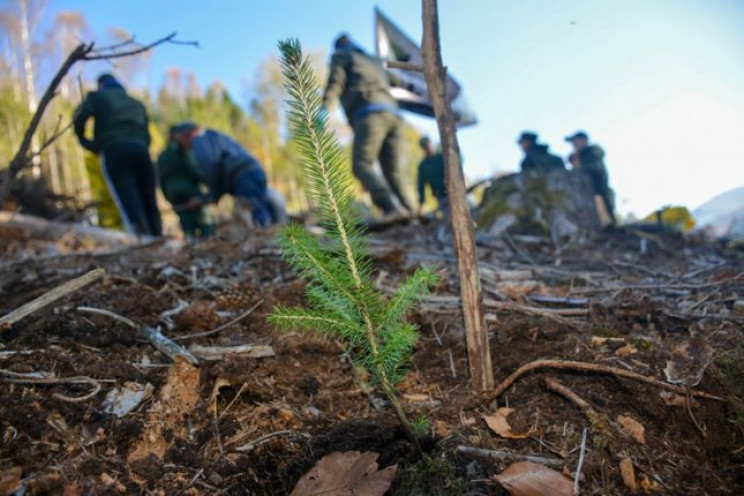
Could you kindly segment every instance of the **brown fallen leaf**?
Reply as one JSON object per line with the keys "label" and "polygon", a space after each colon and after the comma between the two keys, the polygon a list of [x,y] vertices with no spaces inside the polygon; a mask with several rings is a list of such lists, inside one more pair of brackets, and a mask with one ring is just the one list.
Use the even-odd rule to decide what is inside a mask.
{"label": "brown fallen leaf", "polygon": [[20,486],[22,481],[22,470],[21,466],[15,466],[1,471],[0,472],[0,496],[12,495]]}
{"label": "brown fallen leaf", "polygon": [[500,474],[496,475],[495,479],[513,496],[573,496],[573,481],[569,478],[558,472],[542,465],[531,462],[518,462],[511,465]]}
{"label": "brown fallen leaf", "polygon": [[622,478],[625,485],[632,493],[636,493],[638,489],[638,484],[636,479],[634,467],[632,462],[629,458],[625,458],[620,462],[619,466]]}
{"label": "brown fallen leaf", "polygon": [[389,488],[397,472],[397,464],[378,471],[377,459],[379,454],[372,452],[361,453],[357,451],[351,452],[334,452],[324,457],[300,479],[292,492],[291,496],[333,495],[338,496],[382,496]]}
{"label": "brown fallen leaf", "polygon": [[645,435],[645,427],[641,423],[629,416],[619,415],[617,419],[618,424],[637,442],[641,444],[646,444]]}
{"label": "brown fallen leaf", "polygon": [[510,439],[523,439],[527,437],[528,433],[514,433],[507,419],[507,417],[515,410],[511,408],[499,408],[494,415],[484,415],[483,418],[490,429],[502,437]]}
{"label": "brown fallen leaf", "polygon": [[654,480],[650,479],[644,474],[642,474],[639,484],[643,491],[647,493],[654,492],[659,492],[664,490],[664,487],[658,482]]}

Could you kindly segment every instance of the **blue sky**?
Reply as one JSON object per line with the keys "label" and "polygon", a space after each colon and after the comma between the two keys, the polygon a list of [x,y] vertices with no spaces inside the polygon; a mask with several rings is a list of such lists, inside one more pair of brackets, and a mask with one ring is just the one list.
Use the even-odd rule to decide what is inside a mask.
{"label": "blue sky", "polygon": [[[459,133],[468,177],[475,179],[495,172],[516,170],[521,156],[514,140],[522,130],[534,130],[558,154],[566,156],[571,150],[562,137],[581,128],[606,149],[606,160],[621,212],[644,214],[665,204],[683,204],[693,208],[719,192],[744,184],[744,0],[440,0],[441,28],[445,63],[461,82],[480,123]],[[328,50],[332,40],[341,30],[351,33],[363,46],[373,50],[373,9],[377,5],[416,41],[421,37],[420,1],[314,0],[179,2],[131,0],[127,2],[105,2],[98,0],[50,0],[47,17],[60,10],[82,10],[96,33],[103,35],[109,27],[120,27],[136,34],[144,42],[177,30],[181,39],[198,39],[202,49],[163,45],[153,55],[149,76],[151,83],[159,84],[166,69],[174,66],[195,74],[203,85],[215,80],[223,82],[237,98],[242,98],[261,61],[275,52],[278,38],[298,37],[307,50]],[[435,133],[434,121],[406,116],[414,125],[431,134]]]}

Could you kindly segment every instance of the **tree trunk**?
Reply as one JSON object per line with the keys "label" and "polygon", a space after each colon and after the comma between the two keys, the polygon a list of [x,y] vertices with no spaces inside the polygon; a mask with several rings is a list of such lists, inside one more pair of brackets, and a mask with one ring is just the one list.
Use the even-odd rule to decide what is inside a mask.
{"label": "tree trunk", "polygon": [[445,165],[448,197],[451,210],[451,219],[460,276],[462,307],[464,315],[470,372],[471,387],[475,389],[489,389],[493,387],[494,381],[483,304],[474,235],[474,226],[466,200],[466,192],[454,120],[450,106],[445,97],[446,70],[443,66],[441,53],[437,6],[436,0],[423,0],[423,36],[422,49],[424,61],[424,71],[438,125]]}

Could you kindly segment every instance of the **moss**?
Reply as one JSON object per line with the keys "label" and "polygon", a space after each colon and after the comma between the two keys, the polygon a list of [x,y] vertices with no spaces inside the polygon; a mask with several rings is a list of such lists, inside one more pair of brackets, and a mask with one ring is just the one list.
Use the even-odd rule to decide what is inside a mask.
{"label": "moss", "polygon": [[443,457],[432,457],[426,456],[415,464],[403,466],[399,474],[397,482],[391,493],[394,496],[450,496],[461,495],[466,491],[468,484],[466,480],[456,474],[456,468],[451,461]]}
{"label": "moss", "polygon": [[638,336],[630,339],[629,342],[631,345],[640,350],[647,350],[651,349],[652,345],[651,341],[643,337]]}
{"label": "moss", "polygon": [[592,335],[605,338],[618,338],[623,336],[619,332],[615,331],[605,328],[597,328],[592,331]]}

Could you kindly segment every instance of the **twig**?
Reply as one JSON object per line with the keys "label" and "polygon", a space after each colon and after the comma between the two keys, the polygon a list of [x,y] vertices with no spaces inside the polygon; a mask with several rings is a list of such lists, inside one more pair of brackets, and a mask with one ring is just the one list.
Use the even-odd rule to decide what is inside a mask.
{"label": "twig", "polygon": [[[660,388],[683,394],[687,392],[686,388],[668,383],[627,370],[589,363],[572,361],[548,360],[537,360],[524,365],[511,374],[492,391],[489,396],[494,399],[500,396],[520,378],[529,372],[540,369],[549,369],[582,371],[609,374],[656,386]],[[721,398],[705,392],[694,390],[690,390],[692,396],[719,401],[723,401]]]}
{"label": "twig", "polygon": [[[188,45],[192,45],[198,47],[198,42],[194,41],[188,42],[173,40],[178,33],[174,32],[166,36],[149,44],[148,44],[129,51],[113,53],[106,53],[93,55],[87,54],[83,57],[83,60],[95,60],[120,58],[139,54],[148,51],[158,45],[165,43]],[[125,46],[127,43],[120,46]],[[97,53],[98,51],[92,52]]]}
{"label": "twig", "polygon": [[255,446],[262,443],[267,441],[269,439],[277,436],[293,434],[299,435],[303,437],[309,438],[310,437],[307,433],[297,432],[290,430],[280,430],[267,434],[233,449],[233,451],[245,452],[249,452],[256,448]]}
{"label": "twig", "polygon": [[575,294],[589,294],[607,292],[612,292],[622,290],[647,290],[651,291],[656,290],[695,290],[721,286],[730,283],[744,280],[744,273],[740,273],[735,276],[718,281],[709,283],[700,284],[652,285],[631,285],[616,287],[607,286],[603,287],[580,290],[576,290],[571,293]]}
{"label": "twig", "polygon": [[0,320],[0,331],[11,326],[29,315],[76,291],[101,278],[105,273],[105,269],[101,268],[97,268],[77,278],[67,282],[53,289],[4,316]]}
{"label": "twig", "polygon": [[688,387],[685,397],[685,404],[688,415],[703,439],[707,439],[707,433],[703,427],[699,423],[693,413],[691,406],[691,391]]}
{"label": "twig", "polygon": [[80,402],[85,401],[95,396],[102,389],[100,382],[116,382],[113,380],[96,380],[87,376],[78,376],[67,378],[61,378],[55,377],[46,372],[37,372],[19,373],[4,369],[0,369],[0,374],[7,376],[1,380],[5,381],[3,382],[25,384],[89,384],[93,386],[93,391],[85,395],[78,397],[72,397],[64,395],[60,393],[53,393],[51,397],[68,402]]}
{"label": "twig", "polygon": [[161,333],[159,329],[145,326],[140,326],[128,318],[107,310],[89,307],[79,307],[75,310],[82,312],[91,313],[106,316],[126,325],[137,331],[155,347],[159,351],[167,356],[174,361],[178,358],[182,358],[193,365],[198,365],[198,359],[189,351]]}
{"label": "twig", "polygon": [[578,463],[574,479],[573,492],[574,496],[579,496],[579,487],[582,470],[585,458],[586,450],[587,434],[588,428],[583,428],[582,438]]}
{"label": "twig", "polygon": [[212,330],[198,333],[194,333],[182,336],[174,337],[173,339],[178,341],[187,339],[191,339],[199,337],[204,337],[212,335],[220,332],[231,327],[241,321],[248,316],[257,308],[262,304],[263,304],[264,300],[263,299],[258,302],[252,307],[231,321]]}
{"label": "twig", "polygon": [[219,419],[220,419],[228,412],[233,405],[239,398],[248,385],[247,382],[244,382],[239,390],[236,394],[235,396],[221,413],[220,412]]}
{"label": "twig", "polygon": [[590,421],[595,422],[599,419],[599,413],[586,401],[567,387],[552,379],[546,378],[543,382],[546,388],[559,394],[573,403],[588,417]]}
{"label": "twig", "polygon": [[274,357],[276,354],[271,346],[263,345],[247,345],[230,346],[226,347],[216,346],[209,346],[191,345],[188,350],[198,358],[208,361],[214,361],[223,359],[228,355],[243,357],[257,358]]}
{"label": "twig", "polygon": [[545,457],[531,455],[527,455],[499,450],[489,450],[463,445],[457,446],[457,453],[465,457],[486,460],[500,460],[502,461],[510,459],[528,461],[554,467],[562,467],[564,463],[561,459]]}
{"label": "twig", "polygon": [[450,366],[452,374],[453,379],[457,379],[457,374],[455,365],[451,348],[447,350],[449,358]]}

